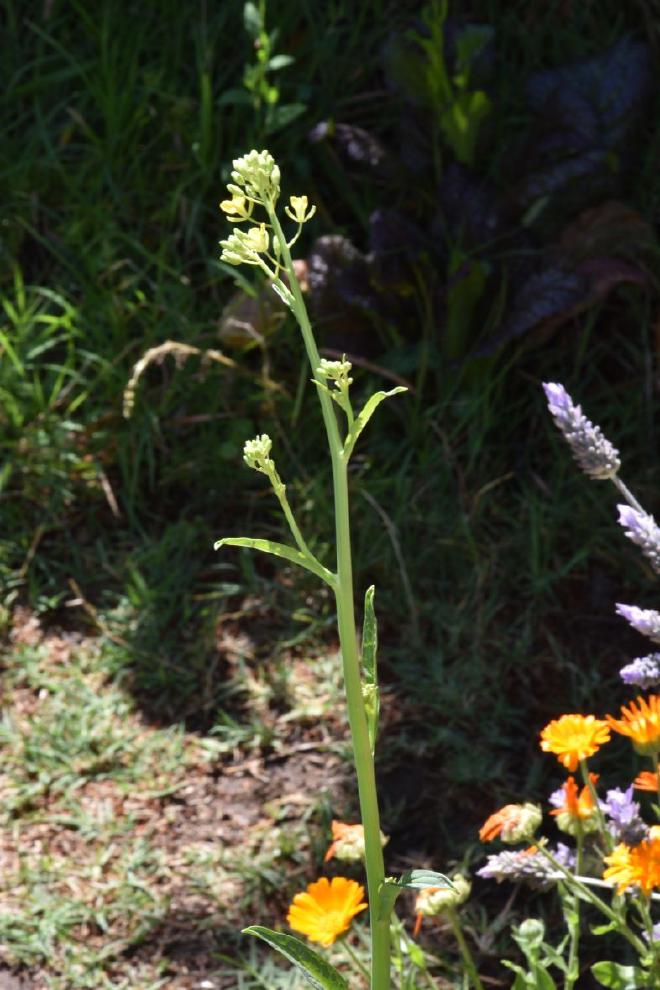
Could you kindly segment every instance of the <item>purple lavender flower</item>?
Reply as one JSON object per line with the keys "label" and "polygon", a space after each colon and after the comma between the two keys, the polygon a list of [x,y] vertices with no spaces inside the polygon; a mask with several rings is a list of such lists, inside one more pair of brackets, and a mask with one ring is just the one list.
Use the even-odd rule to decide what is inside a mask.
{"label": "purple lavender flower", "polygon": [[619,523],[625,530],[625,535],[642,549],[643,553],[650,562],[653,569],[656,573],[660,573],[660,528],[656,523],[653,516],[625,504],[617,505],[619,512]]}
{"label": "purple lavender flower", "polygon": [[551,793],[548,800],[551,805],[556,808],[560,808],[564,806],[566,802],[565,786],[562,786]]}
{"label": "purple lavender flower", "polygon": [[648,828],[640,816],[640,805],[633,800],[633,787],[632,785],[625,792],[619,788],[608,790],[605,801],[601,802],[601,809],[607,818],[610,831],[616,840],[632,847],[637,845],[648,837]]}
{"label": "purple lavender flower", "polygon": [[623,667],[620,671],[620,676],[624,683],[636,686],[644,690],[660,685],[660,653],[653,653],[646,656],[635,659],[629,664]]}
{"label": "purple lavender flower", "polygon": [[[534,888],[547,888],[563,877],[540,852],[508,851],[488,856],[486,864],[477,871],[477,875],[489,879],[495,879],[498,883],[504,880],[523,882]],[[553,854],[558,861],[568,869],[573,869],[575,862],[575,858],[570,849],[560,843]]]}
{"label": "purple lavender flower", "polygon": [[604,436],[599,427],[591,423],[583,413],[580,406],[574,404],[563,386],[557,383],[544,383],[543,387],[546,395],[549,409],[558,427],[567,441],[574,457],[581,469],[590,477],[597,480],[614,478],[620,467],[619,453]]}
{"label": "purple lavender flower", "polygon": [[628,605],[616,603],[616,612],[628,621],[633,628],[653,641],[660,644],[660,612],[650,609],[642,609],[636,606]]}
{"label": "purple lavender flower", "polygon": [[[652,926],[651,942],[660,942],[660,921]],[[644,934],[644,938],[648,943],[649,939],[647,934]]]}

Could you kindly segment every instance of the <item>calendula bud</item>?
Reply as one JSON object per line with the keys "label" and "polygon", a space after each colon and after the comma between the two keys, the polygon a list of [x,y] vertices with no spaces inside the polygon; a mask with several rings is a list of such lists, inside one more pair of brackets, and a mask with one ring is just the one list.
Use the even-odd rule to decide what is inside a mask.
{"label": "calendula bud", "polygon": [[415,903],[416,922],[413,935],[417,935],[423,917],[434,917],[442,914],[448,910],[457,908],[467,900],[471,891],[471,884],[460,872],[451,877],[453,887],[430,887],[423,889],[418,893]]}
{"label": "calendula bud", "polygon": [[[333,858],[346,862],[355,862],[363,859],[365,854],[364,830],[362,824],[347,824],[333,819],[331,826],[333,841],[328,849],[324,858],[326,862]],[[387,838],[381,831],[380,838],[383,846],[388,842]]]}
{"label": "calendula bud", "polygon": [[531,839],[542,822],[542,812],[540,807],[531,803],[507,805],[489,817],[480,830],[479,835],[482,841],[490,841],[499,836],[504,843],[512,844]]}

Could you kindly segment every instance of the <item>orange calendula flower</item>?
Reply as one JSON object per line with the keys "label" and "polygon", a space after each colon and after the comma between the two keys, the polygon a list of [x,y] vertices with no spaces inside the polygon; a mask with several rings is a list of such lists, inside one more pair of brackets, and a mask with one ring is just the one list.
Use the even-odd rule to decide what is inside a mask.
{"label": "orange calendula flower", "polygon": [[[564,801],[549,813],[557,818],[557,825],[563,831],[573,835],[577,834],[579,829],[589,832],[595,830],[598,826],[596,815],[596,806],[590,788],[585,785],[580,792],[574,778],[571,774],[561,789],[550,799],[555,803],[558,799]],[[599,779],[598,775],[589,773],[589,777],[594,786]]]}
{"label": "orange calendula flower", "polygon": [[658,789],[658,774],[653,772],[646,771],[642,771],[635,779],[633,786],[635,789],[657,793]]}
{"label": "orange calendula flower", "polygon": [[334,877],[330,880],[323,877],[317,881],[308,885],[307,891],[296,894],[288,912],[287,921],[292,929],[306,935],[312,941],[327,946],[333,944],[337,937],[347,931],[354,916],[366,909],[368,905],[364,900],[365,892],[364,888],[354,880],[341,877]]}
{"label": "orange calendula flower", "polygon": [[622,893],[627,887],[638,886],[647,897],[656,888],[660,887],[660,826],[653,826],[650,831],[650,837],[633,848],[620,843],[609,856],[604,857],[604,862],[608,865],[603,875],[604,879],[614,881],[617,885],[617,893]]}
{"label": "orange calendula flower", "polygon": [[574,773],[580,761],[595,754],[610,738],[610,730],[607,723],[591,715],[570,714],[561,716],[559,719],[551,721],[541,732],[541,747],[543,751],[555,753],[560,763],[568,770]]}
{"label": "orange calendula flower", "polygon": [[542,819],[542,814],[539,807],[530,803],[523,804],[511,804],[503,807],[489,817],[479,831],[480,840],[487,843],[499,836],[506,843],[514,844],[532,836],[541,823]]}
{"label": "orange calendula flower", "polygon": [[660,695],[652,695],[647,699],[640,697],[630,703],[628,707],[622,706],[620,720],[608,715],[607,720],[609,726],[617,732],[630,738],[636,751],[644,755],[654,754],[660,750]]}

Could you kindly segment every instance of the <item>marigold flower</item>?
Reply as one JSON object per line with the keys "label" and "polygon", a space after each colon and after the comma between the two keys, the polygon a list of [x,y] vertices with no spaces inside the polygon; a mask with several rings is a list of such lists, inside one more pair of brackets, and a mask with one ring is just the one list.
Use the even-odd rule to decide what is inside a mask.
{"label": "marigold flower", "polygon": [[511,804],[503,807],[489,817],[479,831],[480,840],[486,843],[500,836],[505,843],[513,844],[532,837],[542,820],[542,813],[539,807],[530,803],[523,804]]}
{"label": "marigold flower", "polygon": [[543,751],[555,753],[560,763],[568,770],[574,773],[580,761],[595,754],[610,738],[610,731],[606,722],[592,715],[568,714],[550,722],[541,732],[541,747]]}
{"label": "marigold flower", "polygon": [[660,695],[651,695],[646,699],[639,697],[634,701],[630,702],[628,707],[622,706],[620,719],[616,719],[611,716],[606,716],[608,724],[617,732],[630,738],[636,751],[643,755],[652,755],[660,750]]}
{"label": "marigold flower", "polygon": [[[598,826],[596,815],[596,806],[590,789],[586,786],[579,791],[574,776],[569,776],[563,787],[553,794],[550,801],[557,806],[550,814],[557,817],[557,827],[569,834],[576,835],[580,829],[584,832],[594,831]],[[599,779],[597,774],[590,774],[591,783],[595,785]]]}
{"label": "marigold flower", "polygon": [[451,878],[453,887],[428,887],[421,890],[417,896],[415,904],[416,919],[412,937],[418,936],[423,917],[433,917],[441,914],[449,909],[457,907],[464,903],[469,897],[472,885],[462,874],[458,873]]}
{"label": "marigold flower", "polygon": [[633,848],[622,843],[617,846],[609,856],[604,857],[604,862],[608,865],[603,875],[604,879],[614,881],[617,885],[617,893],[621,894],[627,887],[638,886],[647,897],[656,887],[660,887],[660,826],[651,827],[649,838]]}
{"label": "marigold flower", "polygon": [[647,771],[641,771],[635,779],[633,785],[635,789],[657,793],[658,789],[658,773]]}
{"label": "marigold flower", "polygon": [[352,879],[342,877],[322,878],[308,885],[306,892],[297,893],[294,897],[287,916],[287,921],[292,929],[306,935],[312,941],[327,946],[333,944],[337,937],[347,931],[354,916],[366,909],[368,905],[364,900],[365,892],[364,887]]}

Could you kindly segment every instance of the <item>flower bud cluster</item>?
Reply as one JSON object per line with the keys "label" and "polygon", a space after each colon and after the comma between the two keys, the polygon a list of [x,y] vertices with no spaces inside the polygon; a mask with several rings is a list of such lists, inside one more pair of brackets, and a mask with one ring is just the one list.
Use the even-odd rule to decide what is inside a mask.
{"label": "flower bud cluster", "polygon": [[252,227],[246,231],[235,229],[228,238],[220,242],[222,249],[221,259],[227,263],[235,265],[243,264],[259,265],[261,262],[260,255],[269,249],[269,235],[263,222],[259,225]]}
{"label": "flower bud cluster", "polygon": [[273,460],[269,456],[272,446],[272,441],[268,435],[263,434],[245,442],[244,447],[244,460],[248,467],[270,476],[275,471],[275,465]]}
{"label": "flower bud cluster", "polygon": [[263,203],[268,202],[273,206],[279,196],[280,188],[280,170],[271,154],[267,150],[260,151],[252,150],[248,154],[233,161],[233,169],[231,174],[233,183],[228,185],[229,192],[234,196],[241,196],[245,194],[249,197]]}
{"label": "flower bud cluster", "polygon": [[546,382],[543,386],[547,399],[549,409],[558,427],[565,437],[580,468],[590,477],[597,480],[611,479],[619,472],[620,460],[618,452],[604,436],[599,427],[592,424],[583,413],[579,405],[574,405],[569,395],[561,384]]}

